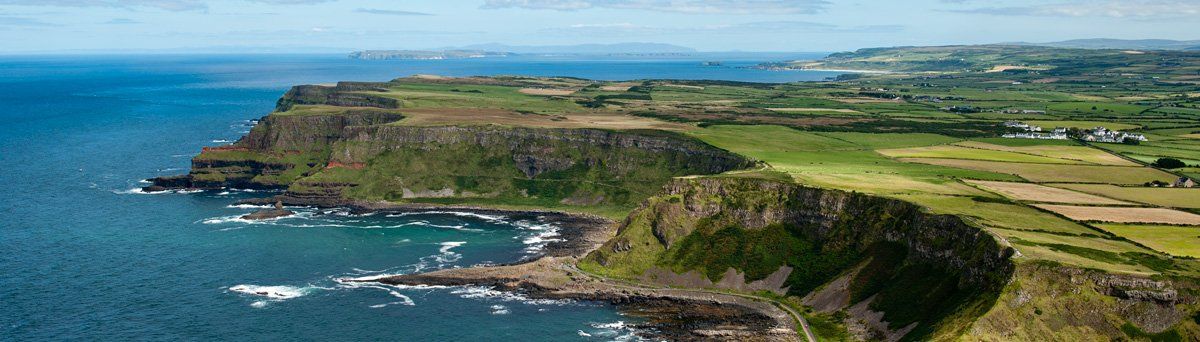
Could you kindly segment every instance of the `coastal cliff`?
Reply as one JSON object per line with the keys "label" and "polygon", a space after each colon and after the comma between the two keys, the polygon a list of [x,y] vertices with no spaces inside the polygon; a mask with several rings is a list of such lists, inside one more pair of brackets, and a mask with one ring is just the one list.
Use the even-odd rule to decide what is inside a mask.
{"label": "coastal cliff", "polygon": [[[258,189],[287,189],[281,199],[288,204],[335,206],[350,200],[420,201],[457,204],[466,201],[487,201],[546,206],[603,206],[630,207],[647,197],[673,177],[698,174],[713,174],[754,166],[754,161],[677,133],[651,130],[618,130],[591,128],[545,128],[484,125],[448,126],[410,126],[396,123],[404,118],[403,113],[370,106],[393,106],[385,101],[333,90],[369,89],[372,84],[342,83],[335,87],[302,86],[291,89],[279,102],[279,111],[261,119],[251,132],[232,145],[208,148],[193,159],[189,175],[156,178],[147,190],[186,188],[211,189],[226,187]],[[355,106],[317,113],[294,110],[297,105],[314,103]]]}
{"label": "coastal cliff", "polygon": [[953,216],[928,214],[915,205],[906,202],[849,192],[811,188],[774,180],[730,177],[707,177],[670,182],[662,193],[648,199],[623,222],[615,237],[585,258],[580,267],[604,275],[663,285],[749,291],[770,291],[782,296],[804,297],[804,304],[826,312],[849,311],[851,318],[868,322],[867,336],[918,339],[944,333],[959,335],[965,327],[951,322],[978,316],[993,301],[1013,272],[1012,249],[1001,245],[987,233]]}

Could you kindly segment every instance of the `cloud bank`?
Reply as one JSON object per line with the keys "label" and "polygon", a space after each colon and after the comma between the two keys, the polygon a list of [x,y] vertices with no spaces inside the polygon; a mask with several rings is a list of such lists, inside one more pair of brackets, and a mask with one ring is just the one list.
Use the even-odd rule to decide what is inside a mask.
{"label": "cloud bank", "polygon": [[629,9],[696,14],[812,14],[822,12],[830,3],[824,0],[746,0],[742,1],[730,0],[485,0],[484,9],[514,8],[568,11],[602,8],[615,9]]}

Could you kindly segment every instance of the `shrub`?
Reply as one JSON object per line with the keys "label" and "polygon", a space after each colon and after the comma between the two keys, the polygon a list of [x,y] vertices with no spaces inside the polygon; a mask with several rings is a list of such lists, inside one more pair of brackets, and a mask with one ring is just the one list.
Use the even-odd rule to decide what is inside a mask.
{"label": "shrub", "polygon": [[1185,163],[1177,159],[1173,158],[1158,158],[1153,164],[1154,166],[1162,168],[1171,169],[1186,167]]}

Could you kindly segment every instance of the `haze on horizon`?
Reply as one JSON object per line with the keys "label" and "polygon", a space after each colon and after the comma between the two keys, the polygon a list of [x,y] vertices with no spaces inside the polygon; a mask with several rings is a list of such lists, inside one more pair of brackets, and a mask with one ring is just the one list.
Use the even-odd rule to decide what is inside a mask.
{"label": "haze on horizon", "polygon": [[1200,39],[1200,0],[1063,0],[1050,2],[1026,0],[921,0],[900,2],[873,0],[846,1],[820,0],[470,0],[396,2],[377,0],[0,0],[0,54],[71,52],[169,51],[206,50],[233,52],[266,49],[277,52],[329,52],[362,49],[425,49],[486,43],[518,45],[560,45],[590,43],[650,42],[674,44],[706,51],[840,51],[879,46],[969,44],[1005,42],[1043,42],[1083,38],[1160,39]]}

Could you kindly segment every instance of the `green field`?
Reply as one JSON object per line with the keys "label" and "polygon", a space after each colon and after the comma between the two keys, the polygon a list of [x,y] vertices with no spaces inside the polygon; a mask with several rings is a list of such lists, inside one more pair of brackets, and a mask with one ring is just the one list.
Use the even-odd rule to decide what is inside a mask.
{"label": "green field", "polygon": [[1104,127],[1113,130],[1128,130],[1141,127],[1138,125],[1125,123],[1121,123],[1098,121],[1056,121],[1034,120],[1026,122],[1030,124],[1041,126],[1045,130],[1051,129],[1057,127],[1061,127],[1085,129],[1089,129],[1097,127]]}
{"label": "green field", "polygon": [[1143,203],[1166,207],[1185,208],[1193,208],[1200,209],[1200,188],[1158,188],[1134,186],[1126,187],[1107,184],[1049,184],[1056,187],[1069,189],[1123,200]]}
{"label": "green field", "polygon": [[844,134],[810,133],[777,126],[714,126],[689,132],[694,136],[715,146],[764,161],[776,170],[788,173],[801,182],[817,186],[882,194],[923,193],[970,195],[988,195],[978,190],[953,180],[957,178],[1004,180],[1016,180],[1013,176],[951,168],[936,167],[895,161],[873,151],[876,146],[910,146],[933,143],[941,143],[952,139],[928,134],[894,134],[872,139],[857,139],[858,143],[850,142],[858,136]]}
{"label": "green field", "polygon": [[1143,225],[1121,224],[1095,224],[1099,228],[1149,247],[1161,252],[1176,256],[1200,257],[1200,227],[1196,226]]}
{"label": "green field", "polygon": [[878,150],[879,153],[895,158],[935,158],[981,160],[1002,162],[1023,163],[1066,164],[1084,164],[1080,161],[1047,157],[1030,154],[961,146],[945,145],[936,146],[896,149],[890,149]]}

